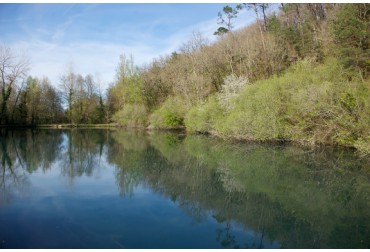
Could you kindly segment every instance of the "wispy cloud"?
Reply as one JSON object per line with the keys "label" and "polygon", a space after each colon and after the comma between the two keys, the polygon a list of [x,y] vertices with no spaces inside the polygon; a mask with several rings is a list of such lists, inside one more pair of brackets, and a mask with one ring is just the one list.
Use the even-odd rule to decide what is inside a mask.
{"label": "wispy cloud", "polygon": [[139,65],[157,56],[157,51],[144,44],[138,44],[133,46],[129,46],[120,44],[92,42],[83,42],[81,41],[67,44],[63,44],[52,42],[47,42],[40,40],[35,40],[31,41],[22,41],[12,44],[12,47],[26,52],[31,59],[31,69],[30,74],[34,76],[48,76],[54,85],[59,85],[59,78],[64,72],[68,63],[73,61],[75,71],[83,75],[92,74],[99,74],[104,86],[106,86],[114,79],[115,73],[115,69],[118,63],[119,55],[123,53],[134,55],[135,60]]}

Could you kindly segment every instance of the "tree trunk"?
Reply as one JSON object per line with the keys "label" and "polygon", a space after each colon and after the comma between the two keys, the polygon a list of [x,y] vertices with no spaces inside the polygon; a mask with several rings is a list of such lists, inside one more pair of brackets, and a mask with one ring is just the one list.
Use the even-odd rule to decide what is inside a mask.
{"label": "tree trunk", "polygon": [[262,5],[262,9],[264,21],[264,31],[266,32],[268,27],[267,26],[267,21],[265,11],[266,7],[263,3]]}
{"label": "tree trunk", "polygon": [[22,86],[21,86],[20,90],[19,90],[17,95],[16,98],[12,111],[11,120],[12,123],[14,123],[14,115],[17,103],[20,95],[23,88],[24,82],[22,82]]}

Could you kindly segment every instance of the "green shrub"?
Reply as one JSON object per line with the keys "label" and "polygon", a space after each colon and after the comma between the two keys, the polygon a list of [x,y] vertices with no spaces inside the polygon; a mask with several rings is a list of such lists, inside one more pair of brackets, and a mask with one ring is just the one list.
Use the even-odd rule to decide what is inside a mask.
{"label": "green shrub", "polygon": [[370,156],[370,135],[366,136],[368,137],[358,139],[354,144],[354,146],[362,156]]}
{"label": "green shrub", "polygon": [[155,111],[150,117],[150,128],[163,129],[171,129],[182,128],[184,125],[184,119],[188,106],[184,101],[177,97],[170,97],[165,101],[159,109]]}
{"label": "green shrub", "polygon": [[218,100],[215,96],[211,96],[206,103],[195,106],[191,108],[185,117],[185,121],[186,129],[189,131],[206,133],[207,132],[215,132],[215,128],[220,121],[223,116],[224,111],[220,104]]}
{"label": "green shrub", "polygon": [[192,131],[210,132],[221,136],[252,140],[272,140],[281,139],[292,140],[306,144],[336,144],[356,147],[364,152],[368,151],[369,142],[368,133],[370,129],[370,82],[362,80],[360,74],[356,75],[352,72],[345,71],[338,60],[330,58],[323,64],[318,65],[313,61],[307,59],[299,62],[288,70],[284,75],[256,82],[250,85],[246,85],[239,93],[227,100],[231,107],[226,108],[220,104],[219,99],[211,98],[204,104],[192,108],[187,115],[185,122],[188,129]]}
{"label": "green shrub", "polygon": [[120,126],[127,127],[146,127],[147,124],[148,112],[146,108],[143,104],[125,104],[124,107],[113,115],[112,120]]}
{"label": "green shrub", "polygon": [[[278,116],[280,104],[280,96],[277,86],[266,82],[258,82],[254,85],[246,86],[244,90],[235,98],[235,107],[228,115],[225,119],[223,125],[219,129],[222,133],[227,135],[232,134],[238,138],[263,140],[279,138],[279,120]],[[274,82],[274,79],[270,79],[271,82]]]}
{"label": "green shrub", "polygon": [[366,96],[360,94],[369,92],[366,83],[353,77],[353,81],[349,82],[346,73],[336,59],[328,59],[325,64],[317,65],[309,60],[301,61],[293,67],[283,76],[257,82],[253,85],[246,87],[237,98],[235,108],[225,120],[226,128],[231,130],[231,134],[245,138],[263,140],[284,138],[311,144],[333,144],[352,145],[356,139],[362,136],[370,128],[362,121],[369,117],[369,105]]}

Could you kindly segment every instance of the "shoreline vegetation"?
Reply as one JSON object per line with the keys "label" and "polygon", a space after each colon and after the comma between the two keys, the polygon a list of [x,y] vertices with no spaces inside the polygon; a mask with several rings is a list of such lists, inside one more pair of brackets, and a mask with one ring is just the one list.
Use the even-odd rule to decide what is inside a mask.
{"label": "shoreline vegetation", "polygon": [[[191,40],[183,44],[179,50],[154,60],[151,64],[140,68],[135,66],[133,57],[122,54],[117,69],[115,82],[111,84],[105,93],[98,88],[100,84],[90,75],[84,77],[76,73],[70,68],[62,77],[57,90],[46,79],[28,78],[26,82],[18,86],[2,83],[2,96],[0,100],[0,125],[35,125],[39,128],[71,128],[91,127],[114,128],[119,127],[168,130],[180,129],[192,133],[208,134],[227,139],[263,142],[291,142],[306,146],[339,146],[355,148],[360,156],[370,156],[370,3],[353,4],[281,4],[277,13],[268,11],[272,4],[245,4],[225,7],[219,13],[219,27],[215,34],[217,41],[212,43],[196,32]],[[238,30],[233,31],[233,23],[242,9],[252,10],[256,15],[255,23]]]}
{"label": "shoreline vegetation", "polygon": [[[117,124],[113,123],[109,124],[70,124],[66,123],[64,124],[52,124],[30,125],[0,125],[0,130],[3,129],[9,130],[16,129],[84,129],[109,129],[113,130],[122,129],[126,129],[131,131],[144,132],[170,132],[184,134],[189,135],[201,135],[208,136],[227,141],[245,143],[250,143],[254,144],[258,143],[265,144],[289,144],[294,146],[298,146],[311,149],[319,149],[325,147],[345,149],[359,150],[355,147],[350,145],[340,145],[336,144],[324,143],[314,145],[308,144],[298,140],[298,141],[290,139],[270,139],[264,140],[252,139],[248,139],[241,137],[220,135],[215,132],[189,131],[185,127],[169,128],[154,128],[138,126],[124,126]],[[358,153],[360,157],[366,157],[368,156],[366,152],[363,153],[359,152]]]}

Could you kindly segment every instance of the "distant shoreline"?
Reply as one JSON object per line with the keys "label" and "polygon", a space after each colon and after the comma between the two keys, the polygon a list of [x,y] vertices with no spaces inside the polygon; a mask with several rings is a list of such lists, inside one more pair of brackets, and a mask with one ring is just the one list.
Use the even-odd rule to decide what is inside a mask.
{"label": "distant shoreline", "polygon": [[[328,147],[337,147],[347,149],[356,149],[356,147],[348,145],[331,144],[331,143],[312,145],[313,144],[308,144],[303,141],[288,139],[272,139],[266,140],[248,139],[240,137],[232,136],[224,136],[210,132],[187,131],[183,128],[161,128],[139,127],[125,127],[118,124],[110,123],[112,124],[78,124],[62,123],[60,124],[51,124],[29,125],[0,125],[0,129],[126,129],[133,130],[156,131],[166,131],[188,133],[188,134],[205,135],[222,139],[226,141],[232,141],[248,143],[274,143],[298,145],[298,146],[315,148]],[[363,156],[367,156],[367,152],[366,155],[360,155]]]}
{"label": "distant shoreline", "polygon": [[44,128],[56,128],[54,129],[63,128],[113,128],[120,127],[116,124],[73,124],[67,123],[69,124],[63,123],[59,123],[61,124],[48,124],[30,125],[14,124],[0,125],[0,128],[5,128],[9,129],[16,128],[37,128],[35,129]]}

